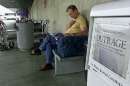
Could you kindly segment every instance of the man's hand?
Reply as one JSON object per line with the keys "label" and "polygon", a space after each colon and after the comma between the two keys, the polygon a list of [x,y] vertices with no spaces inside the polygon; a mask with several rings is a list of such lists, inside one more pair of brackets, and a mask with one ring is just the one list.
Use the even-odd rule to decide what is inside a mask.
{"label": "man's hand", "polygon": [[71,20],[67,26],[67,29],[71,27],[75,22],[74,20]]}

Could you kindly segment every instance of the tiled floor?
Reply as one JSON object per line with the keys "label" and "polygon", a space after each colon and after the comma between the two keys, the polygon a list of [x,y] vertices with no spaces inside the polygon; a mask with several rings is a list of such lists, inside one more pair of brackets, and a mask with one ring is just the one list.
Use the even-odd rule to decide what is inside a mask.
{"label": "tiled floor", "polygon": [[44,57],[43,55],[39,56],[32,56],[27,52],[20,52],[20,51],[15,49],[15,50],[6,51],[2,52],[0,52],[0,86],[87,86],[86,83],[84,76],[84,73],[66,74],[68,75],[56,76],[54,74],[54,70],[50,71],[47,71],[43,72],[39,71],[39,68],[42,63],[44,63]]}

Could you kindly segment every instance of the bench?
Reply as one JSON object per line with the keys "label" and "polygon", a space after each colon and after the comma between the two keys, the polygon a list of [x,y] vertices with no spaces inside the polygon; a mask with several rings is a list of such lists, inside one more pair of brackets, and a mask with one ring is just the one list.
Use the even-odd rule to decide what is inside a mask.
{"label": "bench", "polygon": [[54,51],[53,51],[55,59],[55,65],[54,63],[55,69],[55,75],[59,75],[73,73],[80,72],[84,71],[85,67],[84,64],[85,66],[85,59],[86,55],[82,56],[76,56],[65,58],[63,58],[60,56]]}
{"label": "bench", "polygon": [[[87,42],[87,38],[86,36],[82,37],[83,36],[69,36],[65,37],[59,36],[61,37],[57,38],[57,43],[56,41],[57,47],[54,51],[53,51],[55,59],[55,75],[66,74],[71,73],[80,72],[84,70],[85,58],[86,54],[85,56],[86,50],[86,45],[85,45]],[[70,52],[71,50],[71,54]]]}

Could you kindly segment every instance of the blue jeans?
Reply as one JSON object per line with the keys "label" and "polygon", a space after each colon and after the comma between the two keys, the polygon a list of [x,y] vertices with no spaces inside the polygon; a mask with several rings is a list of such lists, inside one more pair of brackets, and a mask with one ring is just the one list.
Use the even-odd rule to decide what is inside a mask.
{"label": "blue jeans", "polygon": [[51,64],[53,61],[54,56],[53,51],[54,48],[55,50],[56,46],[56,41],[54,37],[50,35],[46,35],[48,36],[44,39],[39,48],[41,51],[45,51],[46,60],[46,64]]}
{"label": "blue jeans", "polygon": [[[84,40],[87,40],[85,38],[87,37],[82,37],[72,36],[74,37],[70,36],[64,37],[63,35],[59,34],[55,36],[48,35],[41,44],[39,48],[40,50],[45,51],[46,59],[46,64],[51,64],[52,63],[54,58],[53,49],[56,49],[57,47],[57,43],[59,45],[59,41],[61,44],[60,43],[61,47],[62,45],[67,44],[62,42],[59,40],[63,39],[65,41],[69,39],[70,39],[68,42],[68,46],[69,45],[78,44],[77,43],[80,44],[82,43],[83,45]],[[77,53],[75,51],[73,52],[74,51],[71,52],[70,50],[69,52],[73,53]],[[71,42],[71,41],[72,40],[74,42],[76,43],[74,43]],[[57,41],[56,39],[57,37]],[[69,44],[71,43],[72,43],[72,44]],[[76,47],[72,47],[74,48]],[[72,49],[74,50],[76,49]]]}

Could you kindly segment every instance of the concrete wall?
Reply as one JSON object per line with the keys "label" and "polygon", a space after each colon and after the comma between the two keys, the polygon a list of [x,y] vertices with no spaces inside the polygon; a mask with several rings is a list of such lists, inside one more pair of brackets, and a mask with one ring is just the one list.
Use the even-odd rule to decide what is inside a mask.
{"label": "concrete wall", "polygon": [[64,32],[65,30],[66,25],[69,20],[70,19],[65,11],[66,11],[67,6],[71,4],[75,4],[78,8],[82,15],[83,14],[89,21],[89,17],[90,11],[93,5],[102,3],[111,1],[113,0],[47,0],[47,5],[45,8],[44,4],[44,0],[34,0],[32,7],[30,11],[30,15],[32,19],[33,18],[35,20],[40,20],[45,18],[49,19],[50,23],[49,24],[49,32]]}

